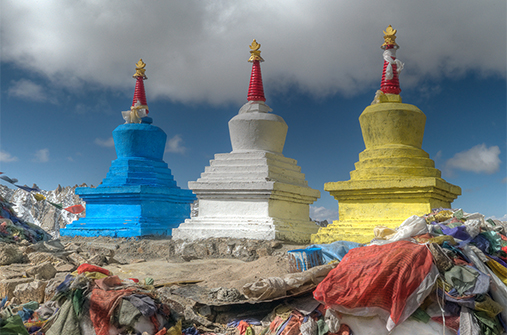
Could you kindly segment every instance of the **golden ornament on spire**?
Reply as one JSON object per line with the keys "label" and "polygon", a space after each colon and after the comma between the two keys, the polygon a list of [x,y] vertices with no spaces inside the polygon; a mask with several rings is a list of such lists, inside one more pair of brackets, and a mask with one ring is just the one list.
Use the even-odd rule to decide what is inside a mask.
{"label": "golden ornament on spire", "polygon": [[146,65],[142,60],[141,58],[136,64],[136,72],[133,76],[134,78],[138,77],[142,77],[145,79],[147,79],[147,75],[146,77],[145,72],[146,70],[144,69]]}
{"label": "golden ornament on spire", "polygon": [[397,30],[392,28],[392,27],[390,24],[384,32],[384,39],[385,41],[382,47],[384,47],[388,45],[393,45],[397,47],[398,46],[395,41],[396,40],[396,36]]}
{"label": "golden ornament on spire", "polygon": [[261,46],[261,44],[257,43],[255,39],[253,39],[253,41],[251,45],[250,46],[251,52],[250,50],[251,55],[248,61],[248,62],[252,62],[256,60],[262,62],[264,61],[262,57],[260,55],[261,51],[259,50]]}

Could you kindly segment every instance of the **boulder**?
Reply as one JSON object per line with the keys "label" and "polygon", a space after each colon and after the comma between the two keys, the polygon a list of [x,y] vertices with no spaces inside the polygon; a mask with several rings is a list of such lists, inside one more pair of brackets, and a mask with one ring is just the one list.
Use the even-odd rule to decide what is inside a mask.
{"label": "boulder", "polygon": [[103,255],[108,257],[112,257],[115,255],[115,251],[119,248],[119,244],[110,243],[112,244],[106,243],[89,242],[87,243],[86,243],[85,247],[89,252],[92,255]]}
{"label": "boulder", "polygon": [[35,280],[30,282],[17,285],[14,290],[13,295],[22,303],[26,303],[32,301],[36,301],[40,303],[44,302],[45,293],[45,289],[47,285],[48,281]]}
{"label": "boulder", "polygon": [[12,265],[0,266],[0,280],[8,279],[17,278],[23,277],[25,275],[26,265],[24,264],[10,264]]}
{"label": "boulder", "polygon": [[68,258],[74,265],[78,266],[84,263],[87,263],[87,259],[86,259],[78,253],[73,253],[67,256]]}
{"label": "boulder", "polygon": [[38,279],[48,280],[54,278],[54,277],[57,272],[57,271],[53,265],[49,262],[44,262],[44,263],[26,268],[26,275]]}
{"label": "boulder", "polygon": [[0,297],[8,297],[10,301],[10,299],[15,296],[14,295],[15,288],[19,285],[31,282],[35,279],[32,278],[14,278],[12,279],[0,280]]}
{"label": "boulder", "polygon": [[97,254],[88,259],[87,263],[99,266],[101,267],[108,264],[107,261],[106,256],[101,254]]}
{"label": "boulder", "polygon": [[66,275],[70,274],[68,273],[57,273],[55,277],[55,278],[49,280],[44,290],[44,301],[48,301],[52,299],[56,292],[57,287],[64,281]]}
{"label": "boulder", "polygon": [[55,265],[59,264],[63,262],[67,262],[67,258],[68,257],[63,254],[55,254],[47,252],[42,252],[36,251],[38,252],[29,253],[27,256],[29,260],[30,263],[35,264],[40,264],[45,262],[49,262],[54,265]]}
{"label": "boulder", "polygon": [[0,242],[0,265],[9,265],[15,263],[25,263],[27,259],[26,258],[26,257],[19,249],[16,245],[2,242]]}

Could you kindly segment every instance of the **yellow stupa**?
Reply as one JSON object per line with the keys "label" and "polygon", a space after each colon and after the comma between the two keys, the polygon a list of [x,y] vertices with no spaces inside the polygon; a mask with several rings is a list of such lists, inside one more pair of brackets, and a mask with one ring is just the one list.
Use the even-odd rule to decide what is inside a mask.
{"label": "yellow stupa", "polygon": [[404,66],[397,58],[396,30],[389,26],[384,33],[385,43],[381,46],[384,50],[384,68],[380,90],[376,92],[375,100],[362,113],[359,120],[366,149],[359,154],[359,162],[355,163],[355,170],[350,172],[351,180],[326,183],[324,187],[339,202],[339,220],[326,227],[320,229],[311,239],[312,243],[329,243],[339,240],[343,240],[366,243],[374,238],[374,227],[381,226],[395,228],[411,215],[424,215],[439,207],[450,208],[450,204],[462,193],[460,187],[450,184],[441,178],[441,172],[434,167],[434,162],[422,148],[426,115],[414,105],[402,103],[398,79],[398,74]]}

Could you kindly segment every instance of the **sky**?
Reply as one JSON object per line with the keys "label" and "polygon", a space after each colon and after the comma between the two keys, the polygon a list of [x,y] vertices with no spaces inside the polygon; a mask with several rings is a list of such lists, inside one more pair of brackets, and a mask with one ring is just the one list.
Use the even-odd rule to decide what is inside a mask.
{"label": "sky", "polygon": [[507,221],[507,180],[506,31],[507,3],[503,0],[461,0],[317,1],[313,0],[285,1],[260,0],[256,1],[54,0],[1,0],[0,5],[1,44],[0,62],[0,172],[29,186],[35,184],[47,190],[84,183],[97,186],[105,176],[116,155],[111,131],[124,122],[120,112],[130,109],[135,83],[135,64],[141,57],[146,64],[146,96],[153,124],[164,130],[168,138],[164,158],[180,187],[188,188],[187,182],[197,180],[216,153],[227,153],[232,151],[227,123],[246,101],[251,68],[249,46],[254,38],[261,44],[262,72],[266,102],[289,126],[283,154],[298,161],[310,187],[320,190],[321,198],[311,206],[311,218],[319,220],[337,219],[338,203],[324,188],[325,182],[348,181],[359,153],[365,149],[358,118],[373,99],[381,81],[383,31],[390,25],[397,30],[398,57],[406,66],[399,77],[403,102],[417,106],[427,117],[422,149],[430,155],[445,180],[461,187],[462,193],[451,206]]}

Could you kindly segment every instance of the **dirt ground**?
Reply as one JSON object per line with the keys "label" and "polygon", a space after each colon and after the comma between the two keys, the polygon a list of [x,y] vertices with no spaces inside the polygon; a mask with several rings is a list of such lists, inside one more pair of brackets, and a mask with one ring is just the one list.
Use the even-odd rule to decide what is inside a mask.
{"label": "dirt ground", "polygon": [[[113,245],[116,249],[114,258],[119,260],[121,264],[111,264],[102,266],[122,278],[136,278],[140,280],[150,277],[154,279],[156,285],[167,284],[184,281],[199,281],[197,285],[209,288],[234,288],[240,291],[244,284],[253,282],[260,278],[281,277],[289,272],[289,262],[286,251],[306,247],[301,245],[288,244],[278,241],[264,241],[252,246],[250,241],[243,241],[239,240],[220,242],[235,246],[235,249],[249,250],[252,255],[252,248],[263,249],[262,256],[257,256],[253,250],[255,257],[232,253],[226,257],[218,253],[219,246],[216,253],[210,252],[206,255],[199,258],[186,261],[182,258],[186,253],[187,248],[181,247],[183,245],[193,250],[195,246],[184,243],[176,245],[170,239],[114,239],[105,237],[97,238],[79,237],[81,238],[62,238],[61,242],[65,244],[69,242],[79,243],[82,248],[90,247],[95,244],[102,244]],[[253,262],[240,259],[248,259],[257,258]],[[200,242],[195,245],[202,245],[204,243]]]}
{"label": "dirt ground", "polygon": [[253,282],[260,278],[275,277],[281,277],[289,272],[289,268],[286,257],[278,256],[265,256],[251,262],[247,262],[236,259],[200,259],[187,262],[171,262],[164,259],[152,260],[131,264],[115,264],[104,266],[108,270],[112,271],[114,275],[118,275],[121,279],[132,278],[143,279],[147,277],[153,278],[158,285],[171,283],[181,281],[201,281],[196,285],[212,288],[224,287],[225,288],[234,288],[240,290],[247,283]]}

